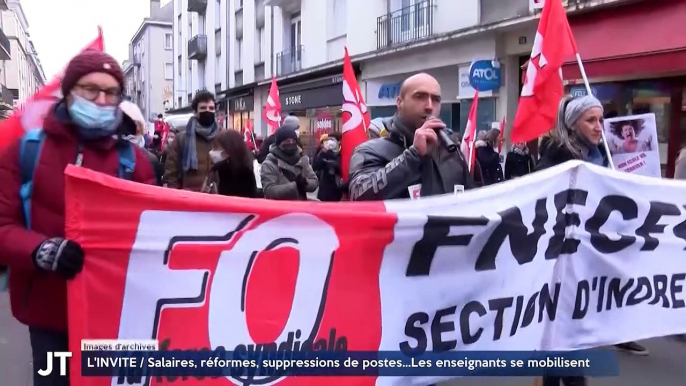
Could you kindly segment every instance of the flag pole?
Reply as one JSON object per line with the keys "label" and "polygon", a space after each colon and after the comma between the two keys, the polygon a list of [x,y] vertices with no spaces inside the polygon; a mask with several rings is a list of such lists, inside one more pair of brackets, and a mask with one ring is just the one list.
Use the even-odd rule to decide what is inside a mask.
{"label": "flag pole", "polygon": [[[576,54],[576,58],[587,92],[588,95],[592,96],[593,94],[580,56],[578,52]],[[616,170],[612,159],[612,155],[609,148],[607,139],[605,133],[605,129],[603,126],[601,133],[602,138],[604,147],[608,158],[609,164],[612,170]]]}
{"label": "flag pole", "polygon": [[[472,166],[473,156],[474,152],[473,149],[475,142],[475,138],[473,138],[470,144],[468,144],[470,155],[469,153],[469,157],[468,172],[471,173],[472,171]],[[476,126],[474,132],[474,137],[476,137]]]}

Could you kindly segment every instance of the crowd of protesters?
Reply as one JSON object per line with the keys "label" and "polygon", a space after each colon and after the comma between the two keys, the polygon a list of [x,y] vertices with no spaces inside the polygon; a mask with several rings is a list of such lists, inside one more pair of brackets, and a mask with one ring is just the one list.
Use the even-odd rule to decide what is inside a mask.
{"label": "crowd of protesters", "polygon": [[[602,104],[595,97],[566,98],[560,103],[558,125],[540,142],[540,158],[535,162],[525,143],[516,143],[503,158],[496,149],[501,133],[497,130],[484,131],[477,136],[475,169],[471,171],[461,152],[450,152],[440,144],[437,130],[449,129],[440,119],[441,89],[437,80],[426,74],[417,74],[403,81],[394,116],[374,120],[370,131],[372,139],[358,146],[351,157],[349,182],[343,181],[340,160],[341,136],[336,133],[321,135],[313,159],[305,156],[299,139],[300,125],[296,117],[288,116],[277,131],[251,150],[237,131],[221,129],[217,123],[214,95],[207,91],[198,91],[192,102],[193,116],[182,131],[170,131],[160,114],[151,137],[146,134],[146,121],[136,105],[122,100],[124,76],[118,62],[103,52],[85,51],[73,59],[66,68],[61,87],[63,98],[53,106],[45,119],[40,137],[42,142],[33,162],[29,211],[19,192],[27,184],[22,139],[6,148],[0,158],[0,264],[10,268],[9,283],[12,311],[15,318],[29,327],[35,373],[47,367],[47,351],[68,351],[66,282],[82,272],[85,256],[79,243],[65,238],[64,169],[72,164],[140,183],[228,196],[282,200],[313,200],[336,202],[343,200],[362,201],[410,198],[410,186],[420,185],[421,197],[453,193],[458,185],[467,190],[498,183],[576,159],[607,167],[608,157],[600,145],[603,114]],[[545,378],[544,385],[584,385],[584,378]],[[33,386],[70,384],[66,378],[35,376]],[[644,348],[634,343],[626,343],[617,347],[638,354],[648,354]]]}

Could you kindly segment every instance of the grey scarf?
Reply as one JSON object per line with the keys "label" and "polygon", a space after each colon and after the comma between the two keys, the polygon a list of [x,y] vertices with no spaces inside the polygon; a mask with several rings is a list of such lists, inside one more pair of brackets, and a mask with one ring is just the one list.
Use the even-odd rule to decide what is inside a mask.
{"label": "grey scarf", "polygon": [[203,127],[198,123],[196,118],[191,118],[188,123],[186,129],[186,134],[185,148],[183,152],[183,170],[186,171],[193,170],[198,171],[198,164],[196,144],[196,134],[201,136],[211,142],[218,133],[218,129],[216,121],[209,127]]}

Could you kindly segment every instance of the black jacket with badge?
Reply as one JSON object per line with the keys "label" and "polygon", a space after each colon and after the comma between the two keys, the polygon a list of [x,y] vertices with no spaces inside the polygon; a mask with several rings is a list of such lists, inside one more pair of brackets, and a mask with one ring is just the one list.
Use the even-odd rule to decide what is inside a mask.
{"label": "black jacket with badge", "polygon": [[404,126],[396,115],[383,123],[390,130],[387,137],[369,140],[359,145],[355,150],[351,158],[349,172],[349,190],[351,200],[358,201],[389,200],[389,199],[410,198],[408,187],[421,183],[421,197],[436,195],[454,193],[455,185],[463,185],[465,189],[471,189],[475,187],[464,159],[459,151],[452,153],[439,143],[431,154],[424,157],[420,156],[416,148],[412,147],[414,136],[414,130]]}

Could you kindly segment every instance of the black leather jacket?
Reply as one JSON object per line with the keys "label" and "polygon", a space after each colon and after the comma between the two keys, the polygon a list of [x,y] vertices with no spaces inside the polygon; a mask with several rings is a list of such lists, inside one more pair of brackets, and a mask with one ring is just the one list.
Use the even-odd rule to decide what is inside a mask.
{"label": "black leather jacket", "polygon": [[422,184],[421,197],[453,193],[455,185],[463,185],[465,189],[474,188],[474,182],[468,172],[467,164],[460,152],[450,153],[440,144],[430,156],[422,157],[412,145],[415,131],[403,126],[397,115],[386,120],[384,124],[388,129],[389,133],[387,137],[368,140],[356,148],[351,159],[349,169],[349,190],[351,200],[358,201],[386,200],[390,199],[409,198],[408,187],[417,184]]}

